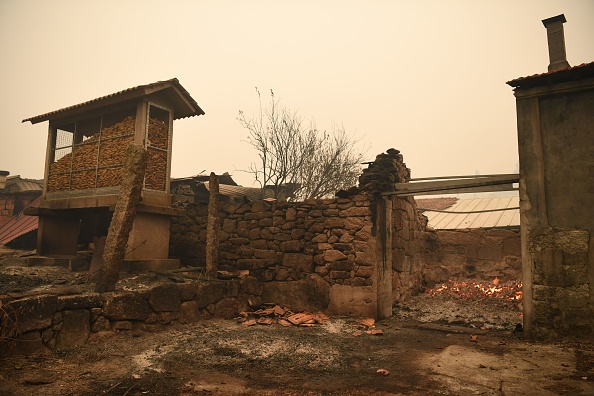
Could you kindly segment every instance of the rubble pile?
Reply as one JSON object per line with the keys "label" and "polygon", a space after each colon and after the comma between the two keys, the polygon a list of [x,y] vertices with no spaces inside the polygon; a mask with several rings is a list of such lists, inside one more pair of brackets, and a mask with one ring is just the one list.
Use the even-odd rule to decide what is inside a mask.
{"label": "rubble pile", "polygon": [[262,308],[252,312],[240,311],[240,316],[235,319],[244,326],[252,326],[257,324],[264,325],[280,324],[285,327],[295,326],[302,327],[312,327],[318,324],[322,324],[330,318],[321,312],[311,313],[304,312],[294,313],[288,309],[284,308],[277,304],[264,303]]}
{"label": "rubble pile", "polygon": [[398,150],[391,148],[385,153],[377,155],[375,161],[369,164],[368,168],[363,170],[363,172],[359,178],[359,188],[367,191],[380,192],[394,191],[394,183],[404,183],[410,181],[410,170],[403,161],[403,157]]}

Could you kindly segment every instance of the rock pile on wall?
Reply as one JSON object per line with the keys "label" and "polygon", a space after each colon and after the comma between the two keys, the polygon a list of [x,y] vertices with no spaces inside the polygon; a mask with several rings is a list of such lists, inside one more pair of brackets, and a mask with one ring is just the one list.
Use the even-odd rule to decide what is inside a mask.
{"label": "rock pile on wall", "polygon": [[395,191],[394,183],[404,183],[410,181],[410,170],[403,161],[403,157],[397,149],[390,149],[386,151],[388,152],[377,155],[375,161],[369,164],[368,168],[364,169],[359,179],[359,188],[371,192],[380,192]]}

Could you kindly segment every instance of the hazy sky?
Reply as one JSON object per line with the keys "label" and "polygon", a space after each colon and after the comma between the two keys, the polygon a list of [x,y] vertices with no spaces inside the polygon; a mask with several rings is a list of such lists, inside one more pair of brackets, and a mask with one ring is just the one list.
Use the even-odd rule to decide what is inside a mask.
{"label": "hazy sky", "polygon": [[330,129],[332,121],[359,135],[362,144],[369,145],[367,160],[391,147],[401,150],[413,177],[502,173],[510,173],[518,170],[515,103],[512,88],[504,83],[515,78],[548,71],[547,33],[540,20],[564,13],[568,22],[564,25],[568,59],[571,66],[594,61],[594,0],[393,1],[164,1],[0,0],[0,86],[2,90],[0,97],[0,169],[29,178],[43,178],[48,122],[32,125],[21,120],[135,86],[176,77],[207,114],[174,122],[172,177],[190,176],[204,171],[222,173],[228,170],[240,184],[251,186],[253,179],[240,171],[257,159],[257,154],[245,141],[247,134],[236,119],[240,109],[251,115],[258,111],[257,86],[263,94],[272,88],[283,104],[298,111],[304,119],[315,119],[319,129]]}

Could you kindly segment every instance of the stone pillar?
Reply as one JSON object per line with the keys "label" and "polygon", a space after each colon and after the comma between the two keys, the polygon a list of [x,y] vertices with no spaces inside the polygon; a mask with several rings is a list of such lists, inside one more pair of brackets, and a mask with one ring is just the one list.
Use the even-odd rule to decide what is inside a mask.
{"label": "stone pillar", "polygon": [[376,240],[376,254],[377,260],[376,264],[377,272],[377,319],[386,318],[392,316],[392,237],[392,199],[385,197],[377,197],[376,205],[377,205]]}
{"label": "stone pillar", "polygon": [[220,225],[219,214],[219,183],[215,174],[211,172],[209,183],[209,201],[207,227],[206,250],[206,272],[211,277],[216,277],[218,264],[219,252],[219,248],[218,244],[219,240],[219,229]]}
{"label": "stone pillar", "polygon": [[126,246],[136,213],[136,207],[141,200],[141,196],[148,157],[147,151],[142,146],[130,144],[126,153],[125,172],[123,176],[117,201],[105,244],[102,265],[96,275],[95,280],[95,292],[113,291],[118,280],[120,265],[125,256]]}

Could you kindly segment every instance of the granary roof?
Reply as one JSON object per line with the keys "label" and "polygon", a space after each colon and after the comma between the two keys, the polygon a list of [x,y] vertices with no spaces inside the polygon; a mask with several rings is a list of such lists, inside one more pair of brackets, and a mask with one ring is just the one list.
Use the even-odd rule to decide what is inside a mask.
{"label": "granary roof", "polygon": [[134,87],[74,105],[50,112],[25,119],[21,122],[29,121],[33,124],[49,120],[58,119],[75,115],[130,100],[137,99],[141,97],[159,92],[164,93],[170,99],[174,106],[174,119],[178,119],[201,115],[205,114],[194,99],[190,95],[186,89],[180,84],[177,78],[172,79]]}
{"label": "granary roof", "polygon": [[544,73],[531,75],[529,76],[517,78],[506,83],[515,88],[528,88],[536,86],[569,81],[581,79],[590,77],[594,77],[594,62],[586,63],[564,69],[551,71]]}

